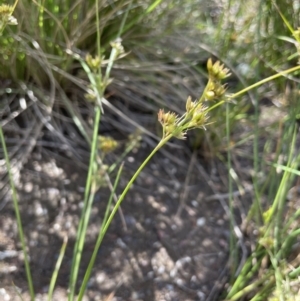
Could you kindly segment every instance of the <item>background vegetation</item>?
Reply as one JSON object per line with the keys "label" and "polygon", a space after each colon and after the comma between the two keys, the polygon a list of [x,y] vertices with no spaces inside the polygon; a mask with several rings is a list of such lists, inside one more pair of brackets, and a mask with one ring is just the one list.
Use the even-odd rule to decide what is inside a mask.
{"label": "background vegetation", "polygon": [[[294,0],[216,1],[167,0],[163,1],[96,1],[19,0],[13,13],[19,25],[5,27],[0,40],[0,77],[1,97],[0,106],[1,126],[8,153],[5,162],[11,172],[10,184],[30,157],[41,134],[43,144],[70,156],[79,165],[91,158],[98,148],[102,149],[99,157],[107,166],[91,159],[89,169],[93,173],[93,164],[97,162],[97,172],[104,176],[94,185],[88,180],[84,213],[90,210],[88,198],[95,195],[106,175],[119,181],[118,169],[122,160],[139,142],[140,134],[154,141],[159,141],[162,133],[156,117],[160,107],[175,112],[181,116],[185,111],[187,98],[199,99],[207,84],[207,60],[211,57],[222,62],[233,74],[227,80],[227,93],[235,93],[231,101],[210,111],[207,130],[197,129],[190,133],[184,147],[190,148],[207,161],[220,161],[227,167],[228,175],[225,185],[228,193],[230,228],[230,264],[227,283],[219,294],[219,300],[299,300],[299,199],[298,195],[299,157],[299,69],[299,2]],[[233,187],[242,193],[248,188],[242,183],[251,176],[253,197],[244,217],[236,217]],[[107,155],[118,145],[115,140],[97,140],[100,134],[128,141],[120,159],[112,153],[106,163]],[[101,99],[104,112],[97,128],[97,111],[94,98]],[[8,191],[9,173],[2,172],[2,196]],[[248,166],[249,175],[241,175],[238,170],[239,165]],[[34,294],[29,269],[27,273],[32,301]],[[73,301],[76,280],[75,276],[69,296]],[[4,145],[0,155],[5,156]],[[237,225],[242,234],[236,232]],[[85,235],[83,230],[78,239]],[[209,109],[215,104],[208,103]],[[26,143],[29,138],[33,143]]]}

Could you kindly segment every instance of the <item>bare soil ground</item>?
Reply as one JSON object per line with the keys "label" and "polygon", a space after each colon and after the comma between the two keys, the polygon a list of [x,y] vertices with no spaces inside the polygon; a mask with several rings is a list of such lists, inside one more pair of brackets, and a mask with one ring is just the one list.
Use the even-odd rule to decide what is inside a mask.
{"label": "bare soil ground", "polygon": [[[155,156],[134,185],[122,204],[122,211],[114,220],[100,249],[92,277],[90,280],[85,300],[139,300],[150,301],[215,300],[227,279],[229,229],[225,198],[220,197],[216,192],[221,193],[224,186],[222,175],[226,178],[225,168],[212,162],[204,164],[198,157],[181,148],[172,150],[177,162],[160,153]],[[24,229],[29,247],[34,284],[38,300],[45,300],[51,275],[64,237],[68,236],[68,246],[63,262],[53,300],[66,300],[73,246],[82,203],[86,171],[72,159],[58,155],[45,148],[36,148],[22,170],[18,187],[20,206]],[[10,193],[1,201],[0,240],[0,300],[19,300],[15,290],[19,290],[25,301],[29,298],[26,281],[21,249],[18,237],[15,218]],[[84,251],[79,283],[90,258],[106,205],[108,194],[108,188],[100,191],[95,200]],[[118,193],[149,152],[149,145],[144,141],[138,152],[129,154]]]}

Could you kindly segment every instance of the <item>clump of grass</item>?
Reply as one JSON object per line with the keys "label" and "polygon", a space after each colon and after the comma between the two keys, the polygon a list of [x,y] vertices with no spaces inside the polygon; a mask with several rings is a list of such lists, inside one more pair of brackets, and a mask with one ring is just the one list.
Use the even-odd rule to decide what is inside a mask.
{"label": "clump of grass", "polygon": [[[269,208],[263,211],[263,216],[259,216],[263,221],[261,226],[257,225],[259,233],[256,246],[245,263],[225,298],[227,300],[294,300],[298,294],[291,286],[295,286],[299,290],[299,283],[296,279],[299,275],[299,263],[297,259],[297,254],[291,257],[292,251],[296,237],[300,234],[298,225],[296,221],[299,220],[299,209],[293,212],[287,210],[288,193],[295,181],[295,176],[299,174],[298,169],[300,156],[295,152],[295,144],[298,126],[294,120],[291,125],[289,122],[284,134],[284,139],[292,143],[287,151],[288,161],[286,165],[279,165],[275,163],[270,163],[273,167],[270,175],[271,181],[277,181],[278,189],[274,189],[273,183],[267,183],[273,188],[269,190],[270,203]],[[282,155],[284,150],[281,147],[279,151]],[[278,168],[282,168],[282,172],[278,173]]]}
{"label": "clump of grass", "polygon": [[[224,296],[224,300],[298,300],[300,283],[296,279],[299,275],[299,267],[298,254],[294,255],[295,242],[300,233],[298,224],[299,216],[298,207],[291,211],[288,207],[294,207],[295,200],[289,194],[295,184],[296,175],[300,175],[298,171],[300,160],[296,145],[298,129],[298,121],[300,109],[299,102],[291,99],[289,111],[286,118],[278,124],[279,137],[273,162],[268,156],[266,162],[259,156],[258,147],[259,129],[256,128],[254,139],[254,161],[255,172],[253,180],[255,193],[254,202],[247,218],[248,223],[252,222],[252,231],[258,233],[250,254]],[[280,12],[282,19],[295,38],[294,42],[298,52],[299,41],[298,30],[294,30],[282,13]],[[298,72],[299,65],[283,72],[279,72],[271,77],[274,79],[278,77],[287,75],[291,72]],[[270,170],[263,183],[258,181],[258,172]],[[280,158],[285,158],[285,164],[279,163]],[[267,203],[262,202],[263,196],[267,197]],[[233,248],[230,252],[237,254],[237,249]],[[262,81],[270,81],[268,79]]]}
{"label": "clump of grass", "polygon": [[[74,2],[66,0],[63,4],[59,1],[30,1],[26,0],[19,3],[15,10],[15,15],[19,23],[19,28],[9,29],[2,40],[1,49],[5,46],[7,54],[0,59],[3,66],[0,71],[0,78],[12,78],[16,81],[29,81],[34,82],[42,88],[49,86],[49,75],[45,69],[45,59],[51,68],[57,81],[62,85],[68,83],[63,73],[74,73],[74,59],[67,54],[66,50],[77,52],[82,56],[87,52],[95,51],[95,41],[97,37],[97,29],[100,33],[102,41],[102,51],[109,54],[109,43],[120,34],[124,35],[130,31],[137,32],[139,27],[135,25],[145,20],[161,1],[149,1],[145,3],[138,0],[127,1],[119,0],[112,3],[100,2],[96,7],[96,1],[92,0]],[[129,20],[122,28],[122,32],[119,34],[120,24],[126,14]],[[99,23],[100,28],[96,28],[96,18],[100,13],[101,19]]]}

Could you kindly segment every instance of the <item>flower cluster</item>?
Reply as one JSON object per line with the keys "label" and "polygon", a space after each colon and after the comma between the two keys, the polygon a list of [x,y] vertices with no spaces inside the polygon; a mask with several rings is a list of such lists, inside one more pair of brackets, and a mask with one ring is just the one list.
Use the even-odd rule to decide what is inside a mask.
{"label": "flower cluster", "polygon": [[101,68],[102,62],[103,62],[105,57],[104,56],[100,57],[97,54],[94,58],[91,54],[87,54],[85,58],[87,64],[91,70],[91,71],[96,72]]}
{"label": "flower cluster", "polygon": [[110,43],[110,44],[112,48],[113,49],[114,49],[116,53],[115,54],[115,59],[117,59],[121,57],[125,52],[124,48],[122,44],[122,40],[121,38],[117,38],[116,40]]}
{"label": "flower cluster", "polygon": [[3,4],[1,5],[0,6],[0,36],[7,24],[8,25],[17,25],[17,19],[14,17],[12,15],[14,11],[14,6]]}
{"label": "flower cluster", "polygon": [[219,99],[225,94],[226,90],[226,85],[222,85],[221,81],[231,75],[229,69],[226,68],[218,61],[213,64],[211,59],[209,59],[207,63],[207,67],[209,78],[205,91],[205,99],[211,101],[209,100],[214,100]]}
{"label": "flower cluster", "polygon": [[118,142],[111,137],[103,136],[99,136],[98,139],[98,144],[99,148],[102,152],[104,154],[110,153],[114,151],[118,146]]}
{"label": "flower cluster", "polygon": [[162,124],[163,130],[163,138],[167,136],[171,135],[179,139],[185,139],[187,131],[192,129],[199,128],[204,128],[207,120],[207,108],[203,104],[196,101],[192,102],[190,97],[189,97],[186,105],[189,109],[184,115],[180,117],[173,112],[169,112],[165,113],[163,109],[160,109],[158,113],[158,121]]}
{"label": "flower cluster", "polygon": [[159,110],[158,115],[158,121],[162,124],[163,130],[163,138],[172,137],[180,139],[184,139],[188,130],[199,128],[205,128],[206,123],[208,118],[207,113],[208,113],[208,109],[204,104],[205,101],[209,101],[219,99],[224,96],[226,89],[225,85],[221,85],[221,81],[231,75],[230,74],[229,69],[225,68],[219,61],[213,64],[211,59],[209,59],[207,65],[208,72],[209,76],[208,82],[202,96],[198,100],[194,101],[189,96],[186,102],[186,112],[182,116],[178,116],[175,112],[166,112],[162,109]]}
{"label": "flower cluster", "polygon": [[[94,103],[98,102],[99,106],[102,108],[101,100],[99,96],[103,94],[108,85],[110,85],[113,79],[109,77],[110,73],[112,67],[114,62],[120,58],[125,55],[124,48],[122,45],[122,40],[119,38],[111,43],[112,50],[109,59],[105,59],[105,57],[97,55],[93,56],[90,54],[86,54],[85,60],[82,64],[86,72],[89,77],[91,83],[87,90],[85,97],[87,101]],[[102,67],[105,67],[105,72],[102,72]]]}

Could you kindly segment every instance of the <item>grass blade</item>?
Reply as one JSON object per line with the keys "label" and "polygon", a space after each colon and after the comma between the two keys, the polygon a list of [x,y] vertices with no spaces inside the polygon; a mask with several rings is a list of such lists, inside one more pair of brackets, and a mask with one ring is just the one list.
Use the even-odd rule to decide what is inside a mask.
{"label": "grass blade", "polygon": [[49,287],[48,297],[48,301],[51,301],[52,299],[54,289],[58,274],[60,268],[65,252],[67,244],[68,239],[66,235],[64,238],[64,239],[59,255],[59,256],[56,263],[54,271],[52,275]]}
{"label": "grass blade", "polygon": [[99,232],[96,244],[94,248],[93,253],[91,258],[87,269],[80,289],[79,294],[77,301],[81,301],[84,295],[87,285],[87,283],[90,277],[95,261],[105,233],[103,230],[104,226],[107,222],[112,201],[113,197],[114,194],[120,179],[121,174],[123,169],[123,163],[120,167],[112,190],[110,196],[106,209],[105,215],[102,224],[101,228]]}
{"label": "grass blade", "polygon": [[24,255],[24,259],[26,275],[29,288],[30,295],[31,301],[34,301],[35,297],[34,289],[33,284],[30,268],[29,261],[29,257],[26,250],[26,246],[25,239],[23,231],[22,223],[19,209],[18,200],[16,189],[14,183],[12,174],[11,169],[10,162],[7,151],[5,140],[3,133],[2,127],[0,125],[0,138],[4,154],[5,162],[6,162],[7,170],[9,177],[10,186],[12,190],[12,196],[15,214],[16,214],[17,224],[19,234],[19,238],[21,243],[22,249]]}

